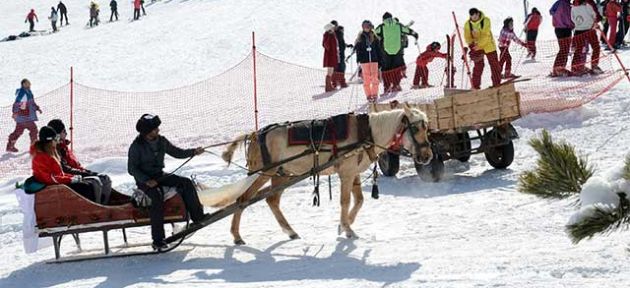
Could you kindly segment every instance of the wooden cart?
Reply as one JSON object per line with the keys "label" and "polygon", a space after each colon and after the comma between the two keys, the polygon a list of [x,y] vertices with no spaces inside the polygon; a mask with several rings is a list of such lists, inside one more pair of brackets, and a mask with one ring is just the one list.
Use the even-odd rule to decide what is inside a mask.
{"label": "wooden cart", "polygon": [[[514,83],[509,83],[499,87],[472,91],[467,90],[445,89],[445,97],[436,100],[431,103],[421,104],[410,104],[410,106],[418,108],[427,114],[429,121],[430,134],[429,139],[432,145],[435,158],[427,165],[416,164],[416,170],[423,179],[437,182],[442,178],[444,170],[444,161],[454,159],[464,162],[468,161],[472,154],[484,153],[489,164],[498,169],[505,169],[513,162],[514,154],[513,139],[519,137],[511,122],[521,117],[520,110],[520,95],[515,89]],[[381,154],[378,162],[383,175],[391,177],[396,175],[399,169],[399,154],[395,150]],[[372,104],[370,108],[372,112],[397,109],[400,103],[394,102],[387,104]],[[480,143],[473,148],[473,141]]]}

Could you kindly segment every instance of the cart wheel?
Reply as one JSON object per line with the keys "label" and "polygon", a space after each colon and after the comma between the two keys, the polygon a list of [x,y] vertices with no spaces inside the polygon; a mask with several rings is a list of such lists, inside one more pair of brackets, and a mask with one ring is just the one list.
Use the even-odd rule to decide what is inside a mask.
{"label": "cart wheel", "polygon": [[378,159],[378,163],[381,171],[384,176],[389,177],[394,177],[398,173],[399,169],[399,163],[400,155],[387,151],[380,154]]}
{"label": "cart wheel", "polygon": [[513,142],[510,140],[507,144],[500,146],[489,148],[484,151],[485,156],[487,160],[490,165],[497,169],[504,169],[511,165],[513,161],[514,157],[514,149]]}
{"label": "cart wheel", "polygon": [[463,142],[458,144],[455,150],[456,155],[453,155],[461,162],[467,162],[469,161],[471,157],[471,153],[470,151],[472,146],[471,143],[470,137],[467,131],[463,133],[457,134],[458,141]]}
{"label": "cart wheel", "polygon": [[423,181],[428,182],[438,182],[442,179],[444,172],[444,163],[441,157],[439,156],[433,158],[433,159],[430,163],[426,165],[422,165],[414,162],[417,173]]}

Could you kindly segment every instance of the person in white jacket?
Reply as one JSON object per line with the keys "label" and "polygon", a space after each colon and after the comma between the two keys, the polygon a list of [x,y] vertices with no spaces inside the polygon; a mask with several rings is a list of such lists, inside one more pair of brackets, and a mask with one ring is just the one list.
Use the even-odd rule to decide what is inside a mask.
{"label": "person in white jacket", "polygon": [[48,18],[51,22],[51,27],[52,25],[53,32],[57,32],[57,26],[56,24],[58,19],[58,15],[56,10],[55,7],[51,7],[51,13],[49,17]]}
{"label": "person in white jacket", "polygon": [[[600,48],[596,31],[597,19],[597,15],[591,6],[587,2],[586,0],[577,0],[571,11],[571,16],[572,20],[575,25],[575,29],[573,43],[575,50],[572,62],[572,67],[571,71],[573,75],[578,76],[588,73],[600,74],[604,72],[599,68]],[[590,63],[591,65],[590,69],[585,67],[586,56],[584,51],[587,44],[589,45],[592,50],[592,54]]]}

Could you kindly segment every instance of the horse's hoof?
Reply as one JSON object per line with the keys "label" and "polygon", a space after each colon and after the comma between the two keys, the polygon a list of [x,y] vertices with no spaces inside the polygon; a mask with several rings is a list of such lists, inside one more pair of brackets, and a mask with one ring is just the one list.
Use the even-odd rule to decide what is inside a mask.
{"label": "horse's hoof", "polygon": [[234,244],[238,246],[241,246],[247,244],[241,239],[237,239],[239,240],[234,240]]}
{"label": "horse's hoof", "polygon": [[355,233],[352,231],[347,231],[346,233],[346,237],[349,239],[357,239],[359,238],[356,233]]}
{"label": "horse's hoof", "polygon": [[295,240],[300,239],[302,238],[297,234],[293,234],[289,236],[291,240]]}

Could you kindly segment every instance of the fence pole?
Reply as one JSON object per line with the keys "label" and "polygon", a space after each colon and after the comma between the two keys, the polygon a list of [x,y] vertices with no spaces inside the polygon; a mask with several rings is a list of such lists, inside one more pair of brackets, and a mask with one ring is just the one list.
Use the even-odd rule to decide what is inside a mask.
{"label": "fence pole", "polygon": [[253,67],[253,91],[254,101],[255,123],[255,129],[257,132],[258,128],[258,112],[257,89],[257,85],[256,54],[256,50],[255,33],[256,32],[252,31],[252,45]]}
{"label": "fence pole", "polygon": [[455,13],[456,12],[452,11],[452,14],[456,29],[460,45],[462,49],[463,54],[463,58],[466,68],[468,77],[471,84],[472,86],[472,75],[470,69],[470,67],[468,61],[467,52],[464,45],[463,39],[462,39],[460,30]]}
{"label": "fence pole", "polygon": [[[610,39],[608,37],[604,37],[607,35],[599,28],[597,28],[597,31],[603,35],[609,48],[610,48],[612,52],[611,52],[615,57],[623,71],[623,72],[628,80],[629,82],[630,80],[630,74],[623,63],[619,57],[617,52],[614,48],[612,43],[610,43]],[[601,54],[600,57],[601,59]]]}
{"label": "fence pole", "polygon": [[70,142],[71,140],[70,147],[72,152],[73,150],[73,145],[74,143],[73,134],[74,126],[73,128],[74,105],[73,97],[74,84],[73,72],[73,68],[71,65],[70,74],[70,128],[69,126],[70,132]]}

